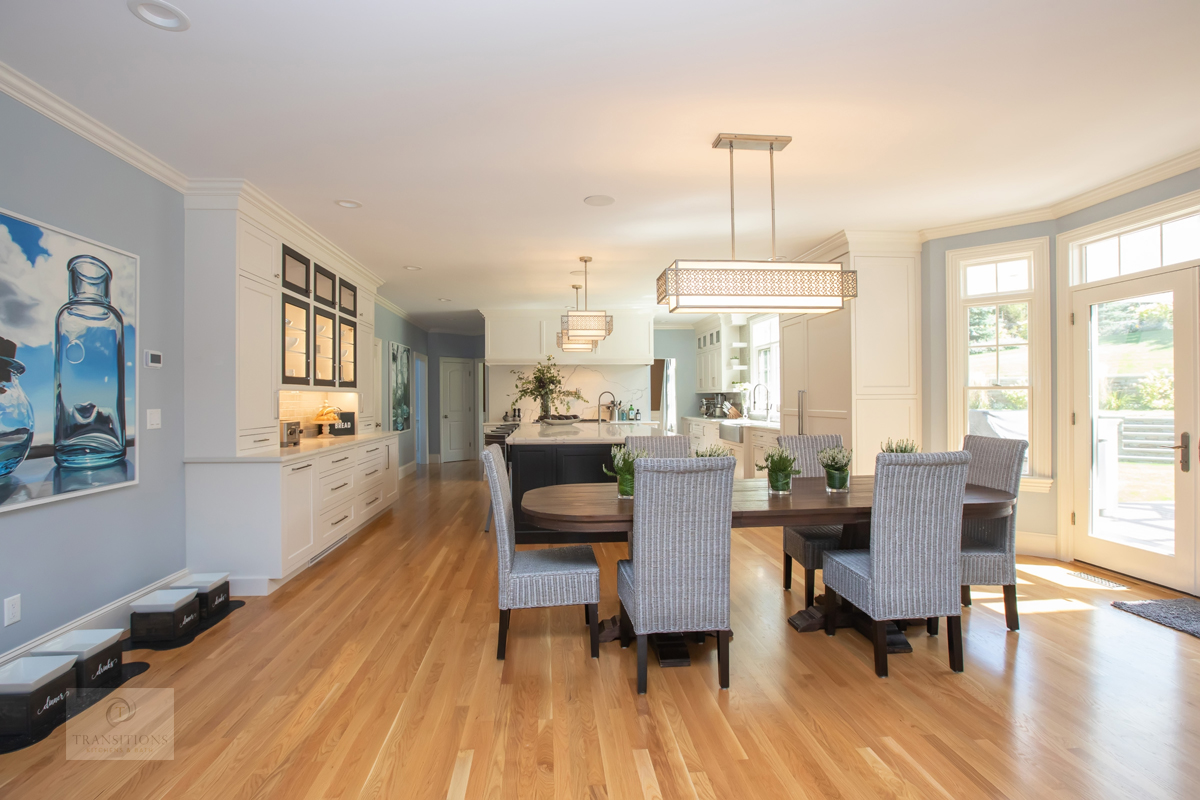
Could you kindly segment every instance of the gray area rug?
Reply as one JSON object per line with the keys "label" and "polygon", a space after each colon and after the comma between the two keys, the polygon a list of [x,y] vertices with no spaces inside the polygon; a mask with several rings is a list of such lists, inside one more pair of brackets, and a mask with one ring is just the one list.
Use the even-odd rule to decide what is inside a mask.
{"label": "gray area rug", "polygon": [[1133,601],[1115,601],[1111,604],[1117,608],[1160,624],[1200,638],[1200,600],[1189,598],[1178,598],[1176,599]]}

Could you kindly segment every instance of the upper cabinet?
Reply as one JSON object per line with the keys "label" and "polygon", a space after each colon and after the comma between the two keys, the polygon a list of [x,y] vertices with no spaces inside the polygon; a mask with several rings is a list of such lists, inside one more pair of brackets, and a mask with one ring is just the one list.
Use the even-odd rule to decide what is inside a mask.
{"label": "upper cabinet", "polygon": [[653,312],[613,312],[613,332],[597,345],[595,352],[576,353],[563,351],[557,346],[556,333],[561,330],[561,312],[541,310],[506,310],[482,310],[485,320],[485,360],[490,364],[529,365],[543,360],[551,354],[559,364],[611,364],[648,365],[653,363]]}
{"label": "upper cabinet", "polygon": [[318,264],[314,264],[313,272],[314,276],[313,301],[331,309],[336,308],[336,295],[337,277],[333,272]]}
{"label": "upper cabinet", "polygon": [[358,313],[357,294],[357,288],[352,284],[348,282],[344,279],[340,279],[338,289],[338,304],[340,312],[351,317],[356,317]]}
{"label": "upper cabinet", "polygon": [[282,281],[284,288],[307,298],[310,294],[311,263],[309,259],[286,245],[282,246]]}
{"label": "upper cabinet", "polygon": [[735,384],[747,382],[749,373],[747,364],[748,356],[744,339],[746,316],[741,314],[724,314],[705,318],[696,326],[697,342],[697,393],[736,392]]}

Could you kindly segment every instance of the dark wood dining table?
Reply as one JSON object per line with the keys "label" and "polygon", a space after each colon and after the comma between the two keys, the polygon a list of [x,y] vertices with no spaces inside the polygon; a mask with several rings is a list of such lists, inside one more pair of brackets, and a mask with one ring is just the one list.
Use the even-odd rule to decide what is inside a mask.
{"label": "dark wood dining table", "polygon": [[[794,478],[790,495],[770,495],[765,478],[734,481],[732,527],[774,527],[824,525],[843,525],[840,549],[863,549],[869,546],[870,526],[874,487],[874,476],[851,476],[848,493],[830,493],[826,491],[824,478]],[[521,502],[522,511],[535,525],[572,534],[563,541],[588,541],[591,533],[597,542],[613,541],[612,534],[632,531],[634,500],[618,497],[615,483],[588,483],[545,486],[525,492]],[[996,519],[1011,515],[1016,499],[1014,494],[968,483],[963,504],[963,519]],[[821,630],[825,623],[820,602],[791,616],[789,623],[800,632]],[[912,652],[899,627],[889,635],[889,652]],[[861,627],[850,611],[838,625]]]}

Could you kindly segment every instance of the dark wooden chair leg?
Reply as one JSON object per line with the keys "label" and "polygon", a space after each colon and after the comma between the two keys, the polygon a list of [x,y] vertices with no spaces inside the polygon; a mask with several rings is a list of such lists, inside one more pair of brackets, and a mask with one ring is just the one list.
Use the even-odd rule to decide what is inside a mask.
{"label": "dark wooden chair leg", "polygon": [[838,605],[838,596],[836,592],[826,585],[824,597],[825,630],[828,636],[834,636],[836,629],[836,620]]}
{"label": "dark wooden chair leg", "polygon": [[887,621],[873,621],[873,635],[875,670],[878,677],[888,677],[887,644]]}
{"label": "dark wooden chair leg", "polygon": [[584,604],[585,614],[585,625],[589,625],[591,620],[591,612],[592,604]]}
{"label": "dark wooden chair leg", "polygon": [[969,585],[965,585],[961,587],[961,606],[972,606],[971,589]]}
{"label": "dark wooden chair leg", "polygon": [[489,503],[487,519],[485,525],[484,532],[489,532],[493,516],[493,509],[490,503]]}
{"label": "dark wooden chair leg", "polygon": [[500,609],[497,651],[497,659],[502,661],[505,657],[507,635],[509,625],[510,609]]}
{"label": "dark wooden chair leg", "polygon": [[599,627],[598,608],[597,604],[585,604],[585,613],[588,618],[588,622],[590,630],[590,634],[591,654],[592,658],[598,658],[599,654]]}
{"label": "dark wooden chair leg", "polygon": [[637,688],[638,694],[646,694],[647,688],[648,646],[648,635],[637,635]]}
{"label": "dark wooden chair leg", "polygon": [[936,636],[939,632],[939,625],[940,619],[937,617],[932,617],[927,619],[927,633],[931,636]]}
{"label": "dark wooden chair leg", "polygon": [[633,635],[632,623],[624,606],[621,602],[619,605],[619,638],[622,649],[629,648]]}
{"label": "dark wooden chair leg", "polygon": [[962,672],[964,668],[964,659],[961,622],[961,616],[951,616],[946,619],[948,623],[949,655],[950,666],[953,672]]}
{"label": "dark wooden chair leg", "polygon": [[729,689],[729,643],[730,631],[717,631],[717,637],[719,680],[720,689]]}
{"label": "dark wooden chair leg", "polygon": [[1016,585],[1003,585],[1004,602],[1007,627],[1010,631],[1015,631],[1019,630],[1019,619],[1017,606]]}
{"label": "dark wooden chair leg", "polygon": [[785,551],[783,555],[784,566],[783,567],[783,586],[784,590],[790,590],[792,583],[793,558]]}
{"label": "dark wooden chair leg", "polygon": [[805,608],[811,607],[814,603],[815,583],[815,569],[804,568],[804,598]]}

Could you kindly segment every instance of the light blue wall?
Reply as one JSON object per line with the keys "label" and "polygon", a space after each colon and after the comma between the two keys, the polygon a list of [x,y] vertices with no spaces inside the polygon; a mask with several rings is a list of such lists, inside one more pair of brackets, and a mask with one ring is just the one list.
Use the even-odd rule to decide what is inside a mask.
{"label": "light blue wall", "polygon": [[[440,358],[445,357],[480,359],[484,357],[484,343],[485,339],[484,335],[472,336],[432,332],[428,334],[429,344],[429,374],[430,378],[429,397],[430,417],[435,420],[439,418],[440,400]],[[440,424],[431,424],[429,428],[429,454],[440,454]]]}
{"label": "light blue wall", "polygon": [[[387,394],[389,385],[388,364],[389,342],[395,342],[410,347],[414,354],[428,355],[429,350],[428,333],[413,323],[376,303],[375,308],[375,336],[381,340],[383,351],[381,360],[383,374],[378,377],[380,389],[379,407],[384,415],[388,414],[389,404]],[[415,432],[411,429],[400,434],[400,461],[402,465],[412,462],[416,459]],[[414,396],[413,407],[416,401]]]}
{"label": "light blue wall", "polygon": [[699,396],[695,391],[697,383],[696,335],[694,329],[654,329],[654,358],[659,359],[674,358],[676,366],[676,399],[678,406],[677,416],[681,418],[687,416],[699,416]]}
{"label": "light blue wall", "polygon": [[[947,364],[945,254],[951,250],[1043,237],[1050,238],[1052,371],[1051,394],[1053,415],[1058,407],[1060,382],[1068,380],[1069,376],[1060,376],[1057,360],[1056,284],[1057,280],[1056,239],[1059,234],[1129,212],[1200,189],[1200,172],[1199,168],[1053,220],[979,232],[927,241],[922,248],[922,296],[923,415],[924,449],[934,451],[958,448],[962,443],[947,443]],[[1062,489],[1057,482],[1049,494],[1022,493],[1018,508],[1018,528],[1023,531],[1054,534],[1057,526],[1056,499]],[[1057,422],[1052,420],[1055,447],[1057,440]]]}
{"label": "light blue wall", "polygon": [[[0,629],[1,654],[185,567],[183,451],[183,195],[12,99],[0,93],[0,207],[140,256],[140,305],[136,347],[162,351],[165,365],[159,370],[141,370],[137,445],[140,473],[139,485],[0,514],[0,597],[22,595],[22,621]],[[145,431],[144,415],[147,408],[162,408],[162,430]],[[129,356],[140,361],[140,351]]]}

